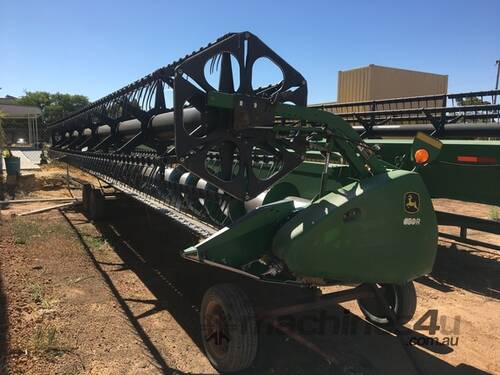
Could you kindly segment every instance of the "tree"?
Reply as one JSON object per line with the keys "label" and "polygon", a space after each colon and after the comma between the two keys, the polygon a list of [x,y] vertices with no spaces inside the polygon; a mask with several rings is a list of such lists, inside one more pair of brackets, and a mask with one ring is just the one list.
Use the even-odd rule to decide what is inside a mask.
{"label": "tree", "polygon": [[[464,97],[456,99],[458,106],[466,106],[487,105],[491,103],[482,99],[482,98],[472,96],[470,97]],[[482,122],[488,122],[491,118],[492,112],[485,110],[473,110],[471,111],[467,111],[463,113],[467,116],[470,115],[475,115],[479,117],[475,121]],[[482,118],[478,115],[484,115]]]}
{"label": "tree", "polygon": [[0,111],[0,151],[5,147],[6,139],[5,140],[5,135],[2,124],[2,120],[5,116],[4,112]]}
{"label": "tree", "polygon": [[481,105],[486,104],[491,104],[487,101],[483,100],[478,97],[466,97],[464,98],[457,98],[457,104],[460,106]]}
{"label": "tree", "polygon": [[48,141],[47,126],[56,121],[59,120],[73,112],[81,109],[89,104],[89,100],[86,96],[80,95],[64,94],[58,92],[54,94],[42,91],[26,91],[24,96],[21,97],[16,100],[16,104],[31,105],[36,106],[40,108],[42,113],[41,118],[41,123],[39,126],[41,140]]}
{"label": "tree", "polygon": [[24,96],[17,99],[17,104],[31,105],[40,107],[42,111],[42,123],[45,125],[49,124],[62,118],[77,110],[81,109],[89,104],[89,100],[86,96],[80,95],[63,94],[58,92],[54,94],[42,91],[33,91],[35,92],[26,91]]}

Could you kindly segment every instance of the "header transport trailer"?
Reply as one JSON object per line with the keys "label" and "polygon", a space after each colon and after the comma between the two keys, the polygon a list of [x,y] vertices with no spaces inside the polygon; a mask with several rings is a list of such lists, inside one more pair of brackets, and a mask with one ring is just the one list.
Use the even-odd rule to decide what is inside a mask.
{"label": "header transport trailer", "polygon": [[[217,370],[227,373],[248,367],[255,358],[258,343],[257,319],[266,319],[290,334],[276,320],[281,315],[320,308],[329,304],[357,300],[366,318],[375,324],[405,324],[415,313],[416,297],[412,280],[431,271],[437,249],[437,224],[429,193],[420,175],[414,171],[392,165],[378,155],[376,147],[365,142],[345,119],[328,111],[307,107],[307,83],[304,77],[254,35],[244,32],[227,34],[216,41],[95,102],[50,126],[52,141],[51,155],[83,170],[184,225],[203,239],[180,253],[186,259],[237,273],[262,282],[304,288],[335,284],[356,285],[348,289],[320,296],[312,302],[289,306],[278,306],[264,312],[256,310],[242,284],[221,284],[210,287],[202,298],[200,315],[203,342],[208,358]],[[439,157],[438,140],[421,134],[411,145],[411,155],[423,154],[425,158],[411,159],[408,163],[430,164]],[[254,67],[263,58],[280,68],[282,79],[265,87],[257,87]],[[91,217],[97,218],[102,210],[103,195],[100,190],[85,186],[82,200]],[[173,107],[167,106],[168,94],[173,95]],[[321,349],[309,342],[308,347],[322,353]],[[219,80],[208,79],[215,71]]]}

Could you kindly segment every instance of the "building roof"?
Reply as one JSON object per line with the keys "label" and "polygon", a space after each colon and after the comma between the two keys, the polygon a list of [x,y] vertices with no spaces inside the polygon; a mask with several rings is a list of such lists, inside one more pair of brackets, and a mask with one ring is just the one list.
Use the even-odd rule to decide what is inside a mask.
{"label": "building roof", "polygon": [[16,97],[10,95],[6,95],[4,98],[0,98],[0,104],[15,104],[17,99]]}
{"label": "building roof", "polygon": [[374,64],[370,64],[365,66],[353,68],[345,70],[339,70],[339,72],[348,72],[356,70],[365,70],[371,68],[376,68],[389,70],[396,71],[401,71],[411,73],[422,73],[422,74],[438,76],[447,77],[448,75],[439,74],[437,73],[433,73],[416,70],[401,68],[390,67]]}
{"label": "building roof", "polygon": [[31,106],[14,104],[2,104],[0,101],[0,111],[4,113],[6,118],[20,118],[37,117],[41,116],[42,113],[40,108],[35,106]]}

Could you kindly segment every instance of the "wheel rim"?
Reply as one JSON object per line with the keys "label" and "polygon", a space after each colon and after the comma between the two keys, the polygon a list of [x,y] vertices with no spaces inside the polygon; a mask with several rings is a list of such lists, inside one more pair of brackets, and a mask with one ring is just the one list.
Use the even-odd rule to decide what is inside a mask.
{"label": "wheel rim", "polygon": [[[369,320],[379,324],[385,324],[389,323],[389,319],[386,316],[384,308],[380,305],[375,297],[360,300],[360,305]],[[396,287],[395,285],[387,284],[375,284],[375,287],[381,292],[385,299],[388,303],[391,310],[397,315],[399,308],[400,303]]]}
{"label": "wheel rim", "polygon": [[207,305],[203,321],[203,338],[207,351],[212,355],[219,358],[223,358],[228,352],[230,339],[228,319],[224,310],[220,304],[214,301],[210,301]]}

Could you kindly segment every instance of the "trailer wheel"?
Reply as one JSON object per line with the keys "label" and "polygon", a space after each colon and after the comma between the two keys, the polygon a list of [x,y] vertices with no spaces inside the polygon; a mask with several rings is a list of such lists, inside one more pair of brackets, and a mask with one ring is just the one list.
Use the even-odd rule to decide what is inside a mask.
{"label": "trailer wheel", "polygon": [[[410,321],[415,314],[416,306],[416,292],[413,282],[409,282],[401,285],[395,284],[375,284],[375,287],[380,290],[397,318],[399,324],[404,324]],[[382,326],[389,325],[390,322],[386,315],[384,308],[380,305],[374,295],[373,297],[361,298],[357,301],[360,308],[367,320],[376,325]]]}
{"label": "trailer wheel", "polygon": [[250,366],[254,360],[257,352],[257,330],[255,313],[252,305],[247,295],[237,286],[230,284],[218,284],[207,290],[203,297],[200,316],[202,333],[202,339],[206,354],[213,366],[221,373],[227,373],[242,370]]}
{"label": "trailer wheel", "polygon": [[84,184],[82,188],[82,205],[84,212],[88,213],[89,212],[90,202],[90,197],[92,190],[92,185],[90,184]]}
{"label": "trailer wheel", "polygon": [[102,219],[104,212],[104,203],[105,199],[103,194],[100,189],[92,189],[90,193],[89,202],[89,207],[88,211],[90,220],[98,220]]}

